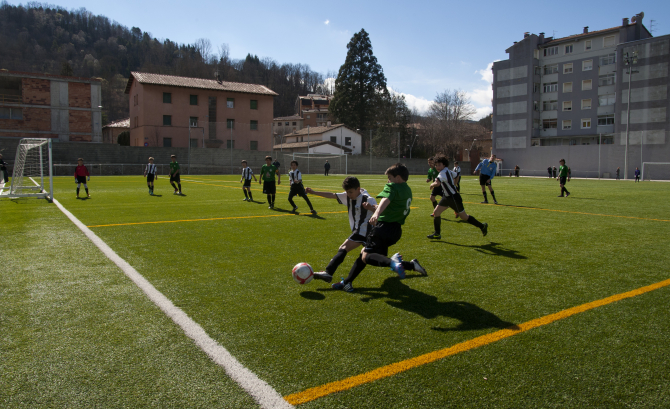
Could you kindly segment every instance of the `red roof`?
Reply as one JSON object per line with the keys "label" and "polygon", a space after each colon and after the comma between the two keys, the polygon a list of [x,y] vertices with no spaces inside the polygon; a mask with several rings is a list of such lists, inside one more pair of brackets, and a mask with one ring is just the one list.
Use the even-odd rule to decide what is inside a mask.
{"label": "red roof", "polygon": [[158,85],[201,89],[247,93],[276,96],[279,95],[263,85],[220,81],[210,79],[192,78],[169,75],[135,72],[131,72],[125,92],[127,95],[134,80],[142,84]]}

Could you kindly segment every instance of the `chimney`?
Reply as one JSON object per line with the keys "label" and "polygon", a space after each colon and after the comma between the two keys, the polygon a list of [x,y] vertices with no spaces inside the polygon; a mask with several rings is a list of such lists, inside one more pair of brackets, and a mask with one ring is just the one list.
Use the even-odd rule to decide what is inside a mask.
{"label": "chimney", "polygon": [[587,26],[585,27],[584,28],[583,33],[585,34],[589,32],[588,29],[590,28]]}
{"label": "chimney", "polygon": [[525,32],[524,35],[524,39],[530,36],[530,33],[529,32]]}
{"label": "chimney", "polygon": [[327,127],[331,127],[331,121],[327,121]]}
{"label": "chimney", "polygon": [[622,23],[623,26],[628,26],[629,24],[629,19],[627,18],[623,18]]}
{"label": "chimney", "polygon": [[539,34],[539,38],[538,42],[539,44],[543,44],[544,42],[544,34],[546,33],[542,32]]}

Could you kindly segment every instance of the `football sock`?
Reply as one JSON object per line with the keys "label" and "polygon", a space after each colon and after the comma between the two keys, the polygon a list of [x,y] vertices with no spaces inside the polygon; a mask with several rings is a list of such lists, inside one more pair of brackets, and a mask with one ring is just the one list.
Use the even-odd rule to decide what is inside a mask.
{"label": "football sock", "polygon": [[467,221],[467,223],[471,224],[481,229],[483,226],[483,224],[477,220],[476,220],[474,216],[470,215]]}
{"label": "football sock", "polygon": [[179,192],[181,193],[182,187],[181,189],[181,185],[182,184],[178,183]]}
{"label": "football sock", "polygon": [[273,205],[272,200],[272,195],[268,194],[267,195],[267,199],[269,206],[272,206]]}
{"label": "football sock", "polygon": [[336,254],[331,260],[324,271],[332,276],[341,263],[345,260],[348,251],[340,249]]}
{"label": "football sock", "polygon": [[484,200],[484,201],[488,201],[487,196],[487,195],[486,191],[483,192]]}
{"label": "football sock", "polygon": [[366,258],[367,260],[367,264],[380,267],[390,267],[391,265],[392,260],[389,258],[380,254],[374,253],[368,253]]}
{"label": "football sock", "polygon": [[247,190],[243,188],[243,191],[246,199],[247,198],[248,200],[248,195]]}
{"label": "football sock", "polygon": [[275,194],[273,194],[271,195],[272,199],[272,204],[274,207],[275,199]]}
{"label": "football sock", "polygon": [[288,200],[290,204],[293,208],[296,208],[297,207],[294,202],[293,199],[294,196],[290,194]]}
{"label": "football sock", "polygon": [[432,201],[432,205],[434,209],[436,208],[437,204],[437,202],[436,201]]}
{"label": "football sock", "polygon": [[414,269],[414,263],[410,261],[402,261],[402,265],[405,270],[409,270],[413,271]]}
{"label": "football sock", "polygon": [[249,198],[252,202],[253,200],[252,193],[250,189],[248,192]]}
{"label": "football sock", "polygon": [[355,261],[351,269],[347,278],[342,281],[346,284],[353,282],[358,275],[362,272],[366,265],[366,264],[362,259],[362,255],[359,255],[359,256]]}
{"label": "football sock", "polygon": [[303,197],[308,205],[310,209],[310,210],[314,210],[310,200],[309,199],[305,194]]}
{"label": "football sock", "polygon": [[171,186],[175,189],[173,190],[177,190],[177,188],[175,184],[173,183],[175,182],[171,182]]}
{"label": "football sock", "polygon": [[494,201],[497,201],[495,197],[494,191],[491,191],[491,194]]}
{"label": "football sock", "polygon": [[77,195],[79,195],[80,190],[79,186],[76,190]]}
{"label": "football sock", "polygon": [[85,188],[86,193],[88,196],[89,192],[88,188]]}
{"label": "football sock", "polygon": [[441,217],[437,216],[433,218],[434,226],[434,230],[435,234],[440,235],[441,233]]}

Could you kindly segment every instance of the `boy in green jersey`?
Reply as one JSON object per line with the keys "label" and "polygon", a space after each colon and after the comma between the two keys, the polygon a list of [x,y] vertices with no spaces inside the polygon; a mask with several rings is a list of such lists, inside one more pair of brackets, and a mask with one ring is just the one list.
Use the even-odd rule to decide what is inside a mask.
{"label": "boy in green jersey", "polygon": [[[430,183],[434,182],[437,177],[439,173],[435,168],[434,157],[430,157],[428,160],[429,168],[426,183]],[[437,205],[436,196],[441,196],[443,195],[441,186],[439,186],[432,190],[430,198],[434,209]]]}
{"label": "boy in green jersey", "polygon": [[569,196],[570,192],[565,188],[566,180],[568,176],[569,172],[568,170],[569,168],[565,165],[565,161],[566,160],[562,159],[558,162],[560,163],[557,180],[559,180],[560,185],[561,189],[561,194],[557,197],[564,197],[564,191],[565,193],[565,197]]}
{"label": "boy in green jersey", "polygon": [[275,200],[276,189],[275,182],[275,173],[277,176],[277,184],[281,184],[280,183],[281,176],[279,172],[278,167],[272,164],[272,156],[265,156],[266,165],[261,166],[261,176],[258,184],[263,184],[263,193],[267,195],[268,205],[269,203],[269,209],[273,209]]}
{"label": "boy in green jersey", "polygon": [[332,288],[349,292],[353,291],[352,283],[365,267],[368,264],[381,267],[389,267],[398,274],[401,279],[405,277],[405,270],[414,270],[426,277],[426,270],[419,264],[418,260],[404,261],[399,253],[395,253],[391,258],[387,257],[389,247],[398,242],[402,234],[402,226],[409,213],[412,200],[412,192],[406,182],[409,176],[409,171],[403,164],[397,163],[386,170],[388,181],[384,190],[376,196],[382,199],[378,205],[366,204],[361,205],[366,209],[374,212],[369,221],[373,228],[368,230],[365,246],[360,255],[354,263],[347,278],[338,283],[332,284]]}
{"label": "boy in green jersey", "polygon": [[[171,155],[170,172],[170,183],[174,189],[174,194],[182,195],[181,189],[180,178],[180,167],[176,159],[176,155]],[[177,186],[174,184],[177,183]]]}

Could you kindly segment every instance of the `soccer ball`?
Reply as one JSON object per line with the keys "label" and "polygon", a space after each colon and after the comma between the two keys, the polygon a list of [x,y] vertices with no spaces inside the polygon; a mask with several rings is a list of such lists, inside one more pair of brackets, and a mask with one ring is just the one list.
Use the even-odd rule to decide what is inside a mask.
{"label": "soccer ball", "polygon": [[305,284],[310,282],[313,278],[314,271],[310,265],[306,263],[302,262],[295,265],[292,271],[292,275],[295,281],[301,284]]}

